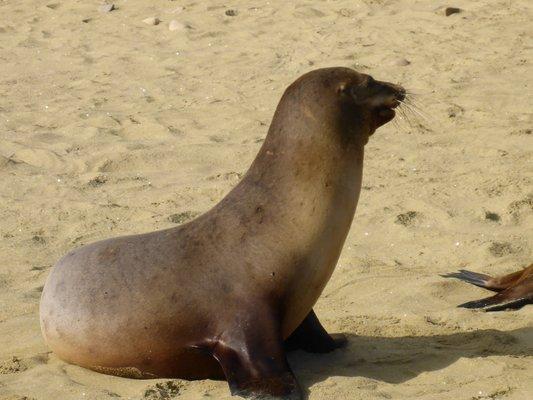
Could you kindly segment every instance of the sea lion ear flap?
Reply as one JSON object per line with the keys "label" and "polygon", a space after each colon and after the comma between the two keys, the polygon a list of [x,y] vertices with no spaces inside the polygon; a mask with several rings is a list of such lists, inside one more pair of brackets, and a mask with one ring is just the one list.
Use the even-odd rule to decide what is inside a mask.
{"label": "sea lion ear flap", "polygon": [[348,94],[349,92],[349,88],[347,83],[343,82],[342,83],[341,82],[337,88],[337,93],[340,94]]}
{"label": "sea lion ear flap", "polygon": [[337,93],[340,95],[348,96],[352,98],[352,100],[356,101],[357,102],[359,100],[356,87],[348,83],[344,82],[341,82],[337,88]]}

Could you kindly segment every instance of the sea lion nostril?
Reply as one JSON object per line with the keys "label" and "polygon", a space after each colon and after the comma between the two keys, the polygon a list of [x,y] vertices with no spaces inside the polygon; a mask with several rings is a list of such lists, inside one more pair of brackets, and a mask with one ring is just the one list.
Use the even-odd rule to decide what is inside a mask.
{"label": "sea lion nostril", "polygon": [[404,100],[406,96],[406,92],[405,89],[402,89],[398,91],[396,95],[397,100],[402,101]]}

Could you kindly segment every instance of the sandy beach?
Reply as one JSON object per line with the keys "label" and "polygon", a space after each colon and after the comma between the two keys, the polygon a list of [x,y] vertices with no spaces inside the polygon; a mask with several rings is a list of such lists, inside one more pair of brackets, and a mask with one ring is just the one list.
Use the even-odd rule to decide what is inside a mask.
{"label": "sandy beach", "polygon": [[[101,12],[98,0],[0,1],[0,400],[231,399],[224,381],[135,380],[102,375],[61,361],[43,344],[38,319],[39,298],[46,278],[57,259],[74,247],[112,236],[153,231],[187,221],[216,204],[240,179],[262,144],[275,108],[286,86],[309,69],[331,66],[351,67],[381,80],[397,82],[413,92],[418,112],[399,114],[395,121],[378,130],[366,147],[364,181],[356,216],[337,267],[315,309],[328,331],[347,334],[349,346],[325,356],[291,352],[290,363],[310,399],[526,400],[533,398],[533,305],[514,311],[487,313],[456,308],[458,304],[490,295],[484,290],[439,275],[463,268],[494,275],[512,272],[533,262],[533,23],[533,4],[530,0],[428,1],[391,0],[269,1],[149,1],[117,0],[112,12]],[[460,7],[461,12],[446,16],[444,7]]]}

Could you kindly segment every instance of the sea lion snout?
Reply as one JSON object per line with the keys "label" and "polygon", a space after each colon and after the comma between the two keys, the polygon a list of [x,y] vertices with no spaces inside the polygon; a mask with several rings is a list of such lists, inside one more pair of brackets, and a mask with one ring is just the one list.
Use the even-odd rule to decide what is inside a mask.
{"label": "sea lion snout", "polygon": [[395,113],[394,109],[401,105],[406,96],[406,90],[399,85],[387,82],[376,81],[372,80],[369,84],[368,89],[369,98],[367,104],[372,110],[376,127],[380,127],[390,121],[395,117]]}
{"label": "sea lion snout", "polygon": [[398,85],[387,82],[374,81],[373,87],[370,88],[369,105],[376,107],[382,107],[395,108],[400,105],[405,98],[406,92],[404,88]]}
{"label": "sea lion snout", "polygon": [[361,107],[367,108],[372,116],[373,123],[372,132],[379,127],[390,121],[395,117],[395,113],[394,109],[400,105],[406,97],[406,90],[399,85],[382,81],[378,81],[368,75],[363,75],[363,79],[356,84],[350,87],[350,94],[353,102],[357,105]]}

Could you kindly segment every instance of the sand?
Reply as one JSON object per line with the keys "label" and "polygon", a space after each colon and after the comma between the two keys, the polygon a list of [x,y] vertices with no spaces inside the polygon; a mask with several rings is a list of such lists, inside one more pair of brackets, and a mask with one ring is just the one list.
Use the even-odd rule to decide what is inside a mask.
{"label": "sand", "polygon": [[[380,129],[367,145],[364,186],[354,222],[337,268],[315,309],[329,331],[348,334],[349,347],[327,355],[291,354],[290,362],[310,399],[531,399],[533,395],[533,305],[513,312],[485,313],[455,308],[457,304],[489,295],[487,291],[438,276],[462,267],[495,275],[510,272],[533,261],[532,83],[533,3],[529,0],[430,1],[384,0],[348,1],[117,1],[114,11],[101,13],[98,1],[1,1],[0,6],[0,399],[230,399],[225,381],[131,380],[103,375],[61,362],[42,342],[38,320],[38,303],[43,284],[54,262],[71,248],[106,237],[170,227],[210,208],[239,180],[260,147],[274,109],[285,87],[302,73],[323,66],[347,66],[402,85],[417,94],[414,100],[426,118],[412,114]],[[442,6],[457,6],[464,11],[445,17]],[[159,25],[142,22],[148,18],[159,18]]]}

